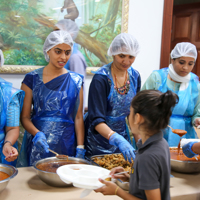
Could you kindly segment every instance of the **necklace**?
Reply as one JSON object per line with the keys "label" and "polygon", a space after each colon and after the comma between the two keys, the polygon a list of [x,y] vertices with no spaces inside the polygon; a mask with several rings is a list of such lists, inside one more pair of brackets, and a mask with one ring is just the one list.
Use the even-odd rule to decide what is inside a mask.
{"label": "necklace", "polygon": [[[128,90],[129,90],[130,86],[129,87],[130,82],[131,81],[127,80],[127,74],[128,74],[126,70],[125,78],[123,86],[120,86],[120,84],[118,80],[117,79],[116,75],[115,75],[113,71],[113,73],[115,78],[115,82],[116,86],[114,86],[114,87],[119,94],[123,95],[127,94]],[[117,81],[119,83],[119,87],[118,88]]]}

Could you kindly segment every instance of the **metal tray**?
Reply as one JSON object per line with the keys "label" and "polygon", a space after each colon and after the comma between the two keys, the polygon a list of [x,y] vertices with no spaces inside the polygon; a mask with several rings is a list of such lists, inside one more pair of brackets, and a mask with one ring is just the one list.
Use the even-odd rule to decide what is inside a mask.
{"label": "metal tray", "polygon": [[[171,170],[174,171],[184,173],[199,173],[200,171],[200,160],[198,161],[182,161],[178,160],[170,159],[171,163]],[[173,149],[178,147],[170,147],[170,149]]]}
{"label": "metal tray", "polygon": [[101,158],[107,155],[118,155],[122,153],[112,153],[110,154],[103,154],[91,156],[91,157],[88,159],[93,160],[96,158]]}

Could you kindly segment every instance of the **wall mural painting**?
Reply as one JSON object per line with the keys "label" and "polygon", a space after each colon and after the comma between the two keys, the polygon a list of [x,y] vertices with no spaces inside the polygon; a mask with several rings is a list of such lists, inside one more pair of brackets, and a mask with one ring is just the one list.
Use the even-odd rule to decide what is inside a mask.
{"label": "wall mural painting", "polygon": [[43,66],[47,64],[44,58],[43,51],[43,47],[44,41],[47,36],[53,29],[56,22],[64,18],[73,20],[79,26],[79,33],[75,41],[75,42],[79,44],[79,49],[85,57],[88,66],[99,67],[106,63],[109,63],[111,59],[107,55],[107,50],[113,38],[121,32],[122,12],[122,0],[0,0],[0,49],[2,49],[5,57],[5,61],[4,65],[24,65]]}

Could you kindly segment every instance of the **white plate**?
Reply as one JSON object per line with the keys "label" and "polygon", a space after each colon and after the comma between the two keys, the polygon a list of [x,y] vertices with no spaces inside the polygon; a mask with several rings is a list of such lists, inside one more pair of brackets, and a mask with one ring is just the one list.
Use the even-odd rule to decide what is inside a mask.
{"label": "white plate", "polygon": [[76,187],[87,189],[96,189],[102,187],[103,185],[98,179],[101,177],[108,176],[110,172],[110,171],[104,168],[96,166],[91,165],[79,164],[67,164],[69,165],[65,165],[58,168],[56,172],[59,176],[62,181],[68,184],[71,183]]}

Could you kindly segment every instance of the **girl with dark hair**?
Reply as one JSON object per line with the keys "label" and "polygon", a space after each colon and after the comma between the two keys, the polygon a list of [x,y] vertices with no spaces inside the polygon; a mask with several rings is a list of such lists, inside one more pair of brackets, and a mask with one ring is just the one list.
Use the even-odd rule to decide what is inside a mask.
{"label": "girl with dark hair", "polygon": [[118,167],[111,170],[110,175],[114,178],[119,178],[124,181],[130,180],[129,193],[118,187],[115,183],[99,179],[99,181],[106,185],[94,191],[103,193],[105,195],[117,195],[123,199],[133,200],[138,199],[143,199],[166,200],[170,199],[170,156],[169,147],[167,141],[163,138],[163,134],[161,130],[167,127],[172,112],[171,108],[175,106],[179,99],[177,95],[170,91],[163,93],[157,90],[145,90],[136,94],[132,101],[130,111],[129,122],[131,131],[135,134],[139,134],[141,138],[137,144],[138,149],[137,151],[133,167],[130,176],[124,174],[118,175],[114,174],[125,170],[121,167]]}

